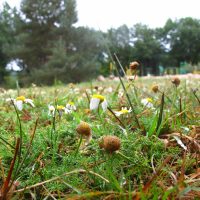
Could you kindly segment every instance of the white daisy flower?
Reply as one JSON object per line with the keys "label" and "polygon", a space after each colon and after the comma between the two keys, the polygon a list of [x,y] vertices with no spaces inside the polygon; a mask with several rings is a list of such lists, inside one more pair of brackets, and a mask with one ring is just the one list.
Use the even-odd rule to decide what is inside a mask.
{"label": "white daisy flower", "polygon": [[100,102],[101,103],[102,109],[105,111],[107,108],[108,104],[104,96],[96,94],[94,95],[93,95],[90,101],[90,110],[96,110],[99,106]]}
{"label": "white daisy flower", "polygon": [[49,109],[48,115],[50,116],[54,116],[55,114],[55,107],[52,105],[48,105],[48,111]]}
{"label": "white daisy flower", "polygon": [[133,111],[132,110],[130,107],[129,110],[125,107],[121,107],[123,108],[119,111],[116,111],[114,112],[116,116],[120,117],[118,116],[122,115],[127,114]]}
{"label": "white daisy flower", "polygon": [[13,101],[15,106],[16,106],[17,109],[21,111],[23,108],[23,103],[29,104],[33,107],[35,107],[35,106],[33,102],[34,101],[30,99],[26,99],[24,96],[20,96],[15,99],[11,98],[5,100],[8,101]]}
{"label": "white daisy flower", "polygon": [[71,102],[71,101],[66,104],[66,109],[73,111],[77,110],[76,109],[76,107],[74,103],[75,102]]}
{"label": "white daisy flower", "polygon": [[61,105],[57,105],[56,108],[57,112],[58,111],[60,118],[62,115],[64,111],[66,114],[66,108],[65,107]]}
{"label": "white daisy flower", "polygon": [[141,103],[148,108],[154,108],[153,103],[152,105],[153,100],[150,98],[145,98],[141,100]]}

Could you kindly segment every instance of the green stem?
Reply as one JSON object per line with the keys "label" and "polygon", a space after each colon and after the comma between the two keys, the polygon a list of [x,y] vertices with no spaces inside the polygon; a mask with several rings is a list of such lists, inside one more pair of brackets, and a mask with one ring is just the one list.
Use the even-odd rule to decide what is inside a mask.
{"label": "green stem", "polygon": [[[132,110],[132,112],[134,116],[136,123],[140,129],[141,127],[141,126],[138,119],[133,106],[131,102],[130,98],[127,92],[124,84],[121,78],[118,67],[116,65],[116,68],[118,75],[119,78],[122,86],[125,93],[130,106]],[[122,68],[121,64],[116,54],[114,54],[115,58],[117,62],[120,67],[121,68]]]}
{"label": "green stem", "polygon": [[1,140],[12,148],[15,149],[15,147],[9,143],[1,136],[0,137]]}
{"label": "green stem", "polygon": [[111,113],[117,120],[119,122],[123,128],[126,128],[124,124],[115,114],[110,107],[107,107],[107,108]]}
{"label": "green stem", "polygon": [[75,153],[75,157],[76,157],[79,151],[83,138],[83,136],[81,135],[79,143]]}
{"label": "green stem", "polygon": [[123,158],[131,162],[133,162],[133,160],[132,160],[120,152],[118,152],[120,151],[116,152],[116,154],[121,156]]}

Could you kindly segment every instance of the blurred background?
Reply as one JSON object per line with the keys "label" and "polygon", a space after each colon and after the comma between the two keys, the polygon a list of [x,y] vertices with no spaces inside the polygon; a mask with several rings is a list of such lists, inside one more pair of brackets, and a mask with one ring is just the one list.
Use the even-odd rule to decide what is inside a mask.
{"label": "blurred background", "polygon": [[199,5],[198,0],[182,1],[162,1],[155,0],[147,1],[121,0],[117,1],[111,0],[32,0],[26,0],[18,1],[11,0],[1,2],[0,7],[0,86],[9,88],[16,87],[16,81],[20,86],[27,87],[33,83],[39,85],[49,85],[67,83],[71,82],[75,83],[83,81],[88,81],[100,75],[106,77],[115,74],[112,61],[112,54],[116,53],[123,66],[125,71],[128,71],[130,62],[137,61],[140,65],[138,75],[143,76],[152,75],[161,76],[167,74],[185,74],[187,73],[200,74],[200,14],[198,10]]}

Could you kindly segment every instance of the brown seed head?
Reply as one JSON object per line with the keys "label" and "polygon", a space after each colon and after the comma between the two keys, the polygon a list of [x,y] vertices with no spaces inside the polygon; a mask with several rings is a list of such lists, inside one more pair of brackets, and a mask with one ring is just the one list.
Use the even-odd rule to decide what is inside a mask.
{"label": "brown seed head", "polygon": [[88,123],[82,121],[77,127],[76,129],[77,133],[83,136],[89,137],[91,135],[91,131],[92,132],[90,127]]}
{"label": "brown seed head", "polygon": [[160,90],[159,89],[158,85],[154,85],[152,88],[152,90],[155,94],[156,93]]}
{"label": "brown seed head", "polygon": [[180,84],[180,79],[177,77],[175,77],[172,81],[172,82],[177,88]]}
{"label": "brown seed head", "polygon": [[113,153],[115,151],[119,150],[121,145],[121,143],[120,139],[116,136],[105,136],[100,140],[99,145],[99,147],[102,148],[108,152]]}
{"label": "brown seed head", "polygon": [[131,65],[129,65],[131,70],[136,70],[139,65],[140,64],[136,61],[134,61],[129,64]]}

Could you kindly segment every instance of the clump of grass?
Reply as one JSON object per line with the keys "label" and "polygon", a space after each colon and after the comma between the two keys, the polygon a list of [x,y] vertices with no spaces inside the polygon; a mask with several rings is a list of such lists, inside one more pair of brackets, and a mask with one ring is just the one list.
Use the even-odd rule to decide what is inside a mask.
{"label": "clump of grass", "polygon": [[[1,128],[0,139],[0,198],[5,198],[10,193],[16,199],[26,199],[34,196],[38,199],[50,198],[57,199],[83,198],[90,199],[128,199],[171,199],[195,197],[199,197],[199,154],[200,150],[199,137],[199,111],[198,90],[192,91],[191,88],[199,87],[199,81],[191,80],[186,87],[181,79],[180,84],[173,85],[170,80],[163,78],[157,81],[150,79],[134,79],[134,94],[130,87],[130,81],[120,77],[123,85],[118,82],[112,81],[88,83],[84,83],[77,85],[71,85],[51,87],[34,87],[30,89],[20,89],[20,94],[34,100],[35,108],[24,106],[23,110],[19,111],[5,101],[6,98],[19,96],[17,90],[5,92],[0,101],[0,117],[5,120],[0,121]],[[94,111],[89,110],[90,101],[94,93],[103,95],[108,103],[107,109]],[[61,118],[56,110],[54,115],[49,115],[48,105],[63,105],[63,107],[72,100],[77,109],[72,112],[63,112]],[[128,114],[115,116],[115,112],[125,108],[133,107]],[[142,99],[151,99],[151,106],[142,104]],[[87,145],[81,146],[83,137],[90,138]],[[12,186],[15,181],[19,182],[13,189]],[[154,89],[150,86],[154,85]],[[99,148],[99,140],[101,143]]]}

